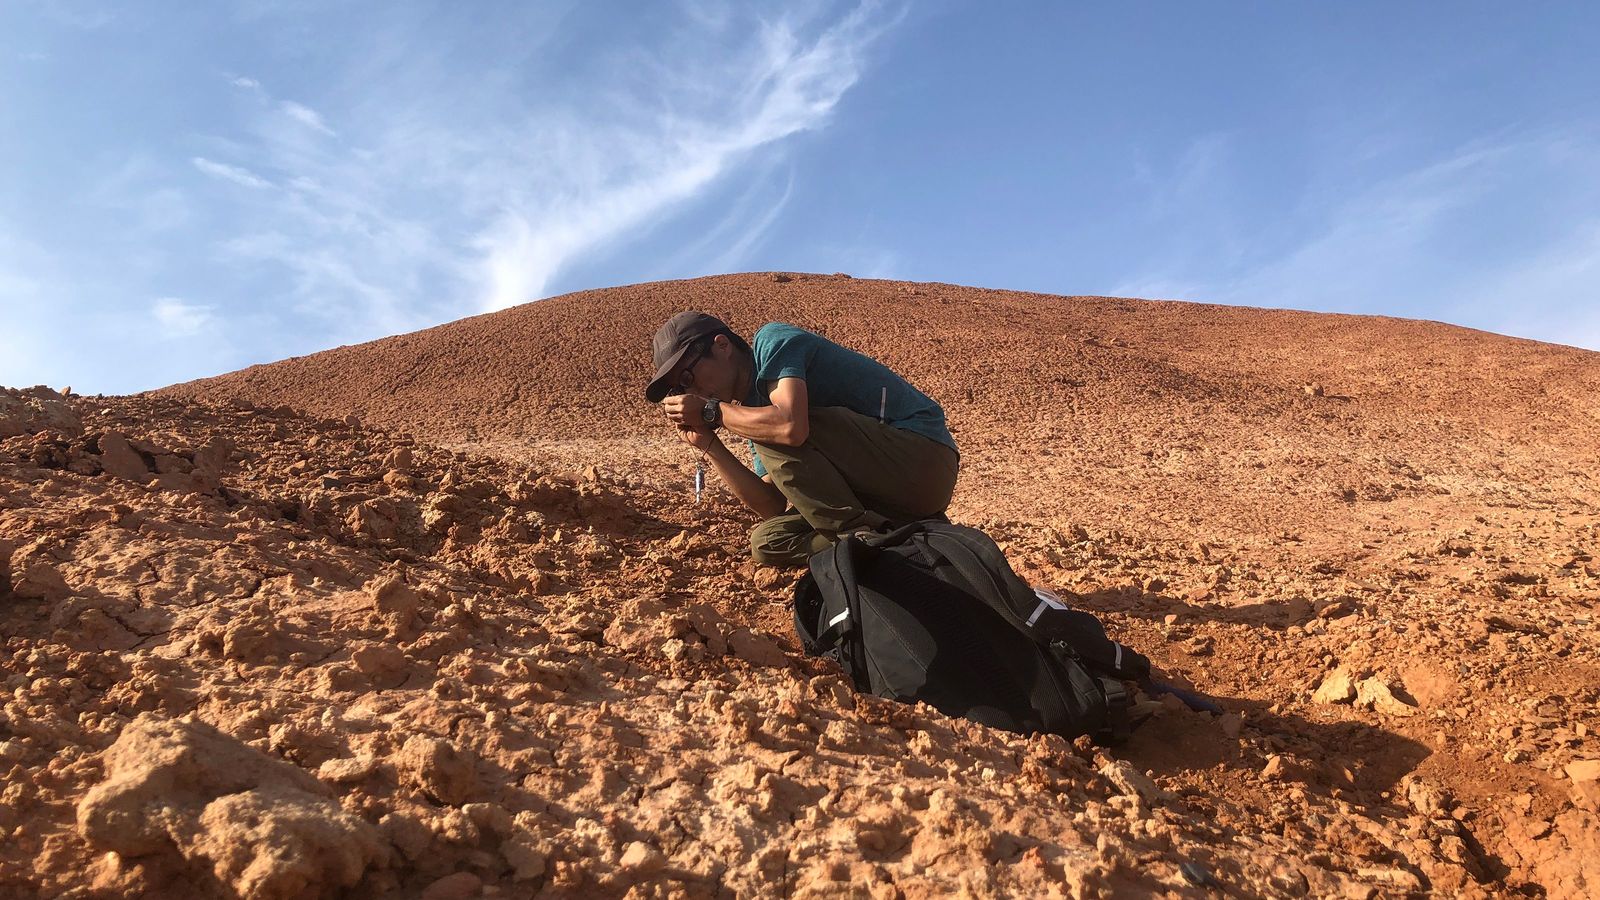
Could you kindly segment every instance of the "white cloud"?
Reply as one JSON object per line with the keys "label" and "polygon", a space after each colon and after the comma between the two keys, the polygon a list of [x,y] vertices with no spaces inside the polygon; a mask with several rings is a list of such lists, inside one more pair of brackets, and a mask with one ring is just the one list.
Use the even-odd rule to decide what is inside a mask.
{"label": "white cloud", "polygon": [[336,133],[327,126],[320,114],[308,107],[291,101],[284,101],[280,106],[284,113],[297,122],[309,128],[327,135],[332,136]]}
{"label": "white cloud", "polygon": [[217,321],[213,306],[187,303],[177,298],[166,297],[157,299],[152,305],[151,313],[159,327],[162,337],[173,339],[192,337],[212,326]]}
{"label": "white cloud", "polygon": [[260,82],[255,79],[243,76],[229,78],[229,83],[236,87],[246,90],[257,90],[261,88]]}
{"label": "white cloud", "polygon": [[[703,82],[668,81],[687,97],[711,95],[719,100],[698,117],[682,116],[665,109],[603,138],[631,149],[614,171],[591,171],[579,190],[552,197],[525,198],[478,235],[473,243],[482,253],[482,309],[494,310],[543,296],[548,282],[568,261],[599,246],[703,190],[756,149],[823,124],[845,92],[862,76],[864,49],[899,18],[899,10],[888,15],[876,4],[866,3],[809,38],[799,24],[787,21],[761,23],[750,46],[731,72],[708,73]],[[604,146],[581,147],[594,139],[582,134],[566,136],[585,155],[606,156]],[[757,235],[772,222],[759,223]]]}
{"label": "white cloud", "polygon": [[254,189],[262,189],[272,187],[269,182],[245,168],[216,162],[202,157],[193,157],[191,162],[199,171],[212,177],[232,182],[242,186]]}
{"label": "white cloud", "polygon": [[[1564,134],[1530,134],[1508,139],[1475,142],[1410,170],[1369,184],[1322,205],[1308,202],[1303,237],[1272,253],[1229,252],[1252,242],[1223,227],[1203,245],[1187,247],[1174,259],[1113,287],[1116,295],[1369,314],[1418,315],[1496,332],[1592,347],[1600,329],[1600,217],[1591,212],[1600,196],[1600,167],[1584,142]],[[1259,244],[1273,246],[1278,235],[1256,235]],[[1547,192],[1559,184],[1559,196]]]}
{"label": "white cloud", "polygon": [[701,254],[714,245],[722,248],[707,265],[708,270],[714,272],[742,271],[753,251],[762,245],[772,227],[779,219],[793,196],[795,184],[793,168],[788,171],[780,196],[775,199],[766,198],[769,186],[765,174],[750,187],[732,207],[722,221],[682,254],[676,264],[682,265],[682,256],[688,253]]}
{"label": "white cloud", "polygon": [[[544,297],[557,273],[657,228],[682,205],[701,196],[772,143],[826,124],[844,93],[864,75],[866,49],[905,14],[870,0],[831,19],[792,14],[770,21],[754,20],[744,4],[694,4],[675,26],[650,35],[650,45],[604,48],[605,65],[561,90],[528,91],[517,64],[540,65],[538,36],[526,38],[527,59],[464,60],[402,30],[354,59],[352,81],[386,85],[383,101],[353,105],[307,96],[313,105],[275,100],[259,111],[245,134],[219,136],[235,166],[196,156],[193,165],[216,178],[255,188],[273,186],[256,172],[273,172],[277,189],[234,199],[254,206],[235,217],[251,230],[218,237],[217,248],[235,260],[287,271],[294,286],[293,309],[319,318],[326,340],[350,341]],[[716,265],[746,256],[783,211],[792,185],[773,204],[750,207],[745,236],[713,251]]]}

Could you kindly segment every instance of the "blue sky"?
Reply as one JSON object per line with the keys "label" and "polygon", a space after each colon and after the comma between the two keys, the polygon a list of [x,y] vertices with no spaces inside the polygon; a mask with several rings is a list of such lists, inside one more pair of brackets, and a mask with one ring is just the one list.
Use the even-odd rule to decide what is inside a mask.
{"label": "blue sky", "polygon": [[0,4],[0,384],[130,392],[409,330],[572,290],[734,271],[803,270],[1072,294],[1104,294],[1419,317],[1600,350],[1600,66],[1593,51],[1600,9],[1588,4],[1422,3],[1040,3],[470,2],[263,0],[212,3],[3,0]]}

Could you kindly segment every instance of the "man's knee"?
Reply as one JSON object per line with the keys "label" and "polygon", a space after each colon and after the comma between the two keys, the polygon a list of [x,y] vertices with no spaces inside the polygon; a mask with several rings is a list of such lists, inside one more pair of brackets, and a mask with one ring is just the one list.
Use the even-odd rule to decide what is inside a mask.
{"label": "man's knee", "polygon": [[804,565],[811,555],[827,545],[827,541],[814,530],[799,515],[786,515],[767,520],[757,525],[750,533],[750,544],[752,560],[758,565],[784,567]]}

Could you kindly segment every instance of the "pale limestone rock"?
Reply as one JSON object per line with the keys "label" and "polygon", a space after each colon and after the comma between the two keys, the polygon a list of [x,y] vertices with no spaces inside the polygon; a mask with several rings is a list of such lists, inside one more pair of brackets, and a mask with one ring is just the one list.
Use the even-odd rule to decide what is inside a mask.
{"label": "pale limestone rock", "polygon": [[1408,717],[1418,714],[1417,707],[1396,695],[1388,683],[1379,678],[1373,677],[1361,681],[1357,686],[1357,704],[1384,714],[1402,717]]}
{"label": "pale limestone rock", "polygon": [[467,751],[461,751],[447,741],[421,735],[415,735],[408,739],[392,761],[406,782],[444,804],[458,806],[468,801],[479,787],[474,755]]}
{"label": "pale limestone rock", "polygon": [[340,809],[318,781],[294,766],[272,758],[203,723],[144,714],[129,724],[103,757],[106,779],[88,792],[76,809],[78,834],[93,847],[128,857],[170,852],[191,866],[207,868],[241,897],[264,900],[322,896],[357,884],[370,866],[386,862],[387,852],[373,827]]}
{"label": "pale limestone rock", "polygon": [[1341,666],[1328,674],[1313,694],[1313,700],[1318,703],[1327,704],[1349,703],[1356,698],[1357,693],[1351,673]]}

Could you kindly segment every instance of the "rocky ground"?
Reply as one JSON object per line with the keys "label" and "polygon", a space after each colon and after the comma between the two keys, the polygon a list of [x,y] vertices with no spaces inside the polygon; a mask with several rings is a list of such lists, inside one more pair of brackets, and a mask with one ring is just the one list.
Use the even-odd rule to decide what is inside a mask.
{"label": "rocky ground", "polygon": [[[0,392],[0,834],[0,897],[1007,896],[1591,896],[1600,891],[1600,506],[1600,355],[1432,324],[765,273],[591,292],[138,397],[64,397],[47,390]],[[796,652],[787,604],[795,573],[752,569],[741,552],[749,520],[716,485],[698,506],[688,491],[693,458],[667,436],[641,397],[649,333],[670,312],[693,305],[750,329],[769,317],[799,322],[886,359],[945,404],[965,457],[952,518],[988,529],[1028,580],[1070,594],[1165,669],[1221,700],[1222,717],[1164,707],[1122,748],[1013,735],[851,693],[836,672]]]}

